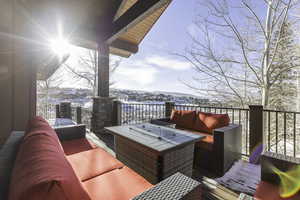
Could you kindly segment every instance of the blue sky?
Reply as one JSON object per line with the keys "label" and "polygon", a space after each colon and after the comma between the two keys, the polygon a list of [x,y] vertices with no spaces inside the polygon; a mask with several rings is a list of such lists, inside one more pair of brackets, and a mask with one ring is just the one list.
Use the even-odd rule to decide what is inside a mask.
{"label": "blue sky", "polygon": [[[196,38],[201,39],[201,35],[193,23],[197,15],[205,15],[207,11],[204,6],[199,6],[200,0],[173,0],[171,4],[142,42],[139,47],[139,52],[129,58],[123,58],[120,65],[112,76],[112,79],[114,83],[113,88],[152,91],[157,91],[178,92],[192,94],[197,94],[195,91],[183,84],[183,82],[190,83],[195,87],[205,89],[205,85],[198,86],[196,81],[192,81],[194,77],[200,78],[193,68],[190,63],[178,56],[174,55],[174,53],[180,54],[185,52],[185,49],[191,47],[191,40],[190,35],[196,36]],[[238,9],[231,13],[236,22],[240,23],[244,23],[243,11]],[[84,87],[84,84],[73,81],[69,79],[70,81],[64,83],[61,87]],[[229,43],[225,41],[221,38],[218,42],[219,49],[229,48]],[[258,9],[259,13],[263,14],[266,12],[260,12],[260,9],[264,10],[263,1],[259,3],[255,1],[255,8]],[[240,2],[233,0],[229,0],[230,4],[237,8]],[[77,57],[76,52],[71,52],[74,54],[73,59],[69,59],[70,61]],[[71,76],[67,74],[66,76]]]}
{"label": "blue sky", "polygon": [[173,0],[173,2],[148,34],[139,47],[139,52],[127,59],[123,59],[119,67],[113,76],[113,80],[117,80],[113,88],[140,90],[153,91],[181,92],[185,93],[196,94],[192,90],[183,84],[182,84],[180,80],[188,81],[194,72],[190,64],[184,60],[177,56],[174,56],[173,53],[177,53],[184,52],[184,49],[190,45],[190,38],[188,32],[193,30],[193,26],[192,23],[197,13],[196,10],[196,6],[197,0]]}

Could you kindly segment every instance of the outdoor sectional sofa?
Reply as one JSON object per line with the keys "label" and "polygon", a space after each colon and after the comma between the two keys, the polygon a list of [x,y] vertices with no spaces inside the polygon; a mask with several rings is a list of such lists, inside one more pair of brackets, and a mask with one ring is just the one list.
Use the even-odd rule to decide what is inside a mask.
{"label": "outdoor sectional sofa", "polygon": [[48,200],[107,200],[148,199],[201,199],[200,183],[179,173],[174,175],[154,186],[147,181],[142,177],[119,161],[113,156],[86,138],[85,125],[80,125],[70,126],[52,129],[46,121],[38,116],[30,121],[25,134],[21,132],[13,132],[1,150],[0,155],[0,183],[1,187],[0,194],[0,199],[19,200],[35,200],[39,199]]}
{"label": "outdoor sectional sofa", "polygon": [[194,168],[200,168],[208,170],[217,175],[221,176],[230,168],[234,161],[241,158],[241,148],[242,144],[241,139],[241,125],[234,124],[230,124],[230,120],[228,114],[218,114],[181,110],[173,110],[170,118],[165,118],[152,120],[151,123],[173,127],[175,123],[175,128],[185,130],[197,134],[205,135],[206,138],[195,144],[194,155]]}

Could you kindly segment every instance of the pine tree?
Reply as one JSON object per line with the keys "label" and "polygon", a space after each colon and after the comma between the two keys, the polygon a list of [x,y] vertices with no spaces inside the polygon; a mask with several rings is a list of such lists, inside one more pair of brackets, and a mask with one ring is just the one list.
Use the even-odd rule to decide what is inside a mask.
{"label": "pine tree", "polygon": [[[279,42],[276,48],[276,41],[272,41],[271,54],[272,58],[274,56],[274,62],[270,69],[273,73],[278,75],[270,76],[270,81],[274,81],[270,88],[269,99],[269,108],[276,110],[285,111],[289,110],[294,111],[296,110],[297,88],[298,77],[297,66],[299,66],[300,58],[297,54],[298,47],[294,39],[295,37],[290,23],[287,22],[283,24],[281,31],[277,31],[274,38],[279,38]],[[272,113],[270,116],[271,125],[270,130],[264,130],[270,133],[271,144],[276,144],[275,139],[276,141],[276,114],[277,118],[278,127],[284,127],[284,122],[286,125],[286,132],[281,128],[277,128],[278,134],[278,150],[280,153],[284,153],[284,146],[279,141],[283,141],[284,135],[286,133],[287,143],[292,144],[293,132],[293,114],[289,113]],[[288,154],[293,153],[288,149],[286,149]],[[275,49],[276,51],[275,57],[274,55]],[[275,145],[272,150],[275,150]]]}
{"label": "pine tree", "polygon": [[[297,53],[297,45],[295,42],[294,37],[295,37],[290,23],[287,22],[283,24],[281,31],[277,31],[274,38],[279,38],[279,42],[277,47],[273,44],[276,44],[276,41],[272,42],[273,45],[271,51],[272,56],[274,56],[274,60],[273,64],[270,69],[275,73],[272,74],[278,74],[270,77],[270,81],[274,81],[270,88],[269,105],[270,108],[278,110],[296,110],[295,102],[297,95],[297,71],[295,66],[299,66],[300,59]],[[275,56],[274,55],[275,49],[277,48]]]}

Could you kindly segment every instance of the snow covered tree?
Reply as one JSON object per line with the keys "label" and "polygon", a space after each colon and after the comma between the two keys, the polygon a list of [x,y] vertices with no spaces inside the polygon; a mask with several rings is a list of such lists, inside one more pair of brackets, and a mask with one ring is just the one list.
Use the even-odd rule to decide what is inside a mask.
{"label": "snow covered tree", "polygon": [[[64,65],[68,71],[72,73],[72,78],[77,81],[84,81],[88,88],[89,88],[93,91],[93,95],[97,97],[98,77],[98,52],[94,50],[90,50],[86,49],[78,58],[78,64],[76,65],[72,65],[65,63],[64,64]],[[112,73],[116,70],[119,65],[121,61],[120,59],[117,59],[110,62],[110,73]],[[110,84],[113,85],[112,81]]]}
{"label": "snow covered tree", "polygon": [[258,103],[267,108],[269,107],[272,84],[278,83],[280,78],[284,78],[286,70],[273,70],[275,65],[281,62],[277,52],[280,46],[279,44],[282,39],[278,33],[282,33],[291,9],[293,8],[295,2],[291,0],[274,0],[256,1],[246,0],[240,1],[218,0],[200,0],[201,6],[205,6],[207,10],[201,10],[194,24],[197,35],[191,35],[193,43],[191,47],[183,54],[177,54],[190,62],[199,76],[194,75],[193,80],[186,84],[200,93],[207,95],[222,102],[232,102],[244,107],[251,103],[254,104]]}
{"label": "snow covered tree", "polygon": [[300,64],[300,58],[297,51],[298,47],[294,40],[295,36],[291,27],[291,23],[285,22],[283,25],[281,30],[276,31],[278,42],[274,41],[272,46],[271,53],[272,57],[276,48],[276,54],[274,57],[273,63],[270,68],[270,81],[273,82],[270,88],[269,97],[269,107],[278,110],[296,110],[295,102],[297,95],[297,71]]}

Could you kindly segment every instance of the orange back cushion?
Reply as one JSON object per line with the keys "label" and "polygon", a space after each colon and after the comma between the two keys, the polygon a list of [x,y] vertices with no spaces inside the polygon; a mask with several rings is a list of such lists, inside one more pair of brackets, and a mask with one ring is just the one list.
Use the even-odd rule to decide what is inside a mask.
{"label": "orange back cushion", "polygon": [[196,116],[196,111],[192,111],[176,110],[172,110],[171,118],[170,119],[172,123],[177,124],[175,125],[182,128],[193,129]]}
{"label": "orange back cushion", "polygon": [[220,127],[228,126],[230,121],[228,114],[216,114],[200,112],[196,115],[195,125],[194,126],[194,130],[196,130],[209,133],[213,133],[213,130],[217,128],[222,128]]}
{"label": "orange back cushion", "polygon": [[66,158],[63,150],[60,145],[58,138],[54,130],[50,127],[46,121],[40,118],[34,118],[29,124],[27,131],[21,145],[15,162],[10,185],[9,200],[25,200],[29,199],[33,200],[40,199],[55,199],[60,200],[75,199],[89,199],[88,195],[82,187],[72,168]]}

